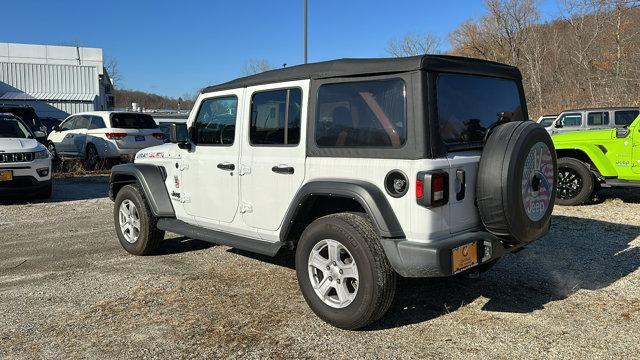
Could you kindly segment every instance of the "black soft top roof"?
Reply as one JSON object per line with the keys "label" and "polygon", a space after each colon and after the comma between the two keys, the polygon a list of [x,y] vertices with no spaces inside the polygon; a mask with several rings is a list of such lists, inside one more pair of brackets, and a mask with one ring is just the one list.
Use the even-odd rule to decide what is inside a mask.
{"label": "black soft top roof", "polygon": [[477,59],[444,55],[423,55],[419,56],[398,58],[341,59],[301,65],[268,71],[253,75],[236,79],[225,83],[204,88],[201,93],[205,93],[270,83],[307,79],[317,79],[388,74],[408,72],[422,69],[440,72],[449,72],[490,76],[514,79],[521,79],[521,72],[515,67],[495,62]]}

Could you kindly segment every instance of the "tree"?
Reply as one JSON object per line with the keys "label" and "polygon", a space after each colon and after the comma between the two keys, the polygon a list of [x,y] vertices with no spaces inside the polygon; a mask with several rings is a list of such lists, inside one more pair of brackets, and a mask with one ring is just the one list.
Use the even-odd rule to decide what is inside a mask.
{"label": "tree", "polygon": [[105,62],[104,67],[106,70],[111,80],[113,86],[116,87],[119,85],[122,80],[123,77],[121,71],[120,73],[118,62],[116,58],[112,57],[109,57]]}
{"label": "tree", "polygon": [[272,68],[267,59],[249,59],[245,64],[241,72],[241,76],[248,76],[260,73],[266,71],[271,70]]}
{"label": "tree", "polygon": [[395,57],[413,56],[440,52],[441,41],[436,34],[429,33],[417,34],[409,33],[405,33],[403,37],[400,39],[393,38],[388,41],[386,52]]}

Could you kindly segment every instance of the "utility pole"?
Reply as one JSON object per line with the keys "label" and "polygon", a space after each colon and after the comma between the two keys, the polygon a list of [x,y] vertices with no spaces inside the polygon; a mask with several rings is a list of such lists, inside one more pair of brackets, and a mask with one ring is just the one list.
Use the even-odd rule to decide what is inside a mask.
{"label": "utility pole", "polygon": [[307,64],[308,62],[308,43],[307,36],[308,30],[307,31],[308,24],[307,26],[308,10],[308,0],[304,0],[304,63]]}

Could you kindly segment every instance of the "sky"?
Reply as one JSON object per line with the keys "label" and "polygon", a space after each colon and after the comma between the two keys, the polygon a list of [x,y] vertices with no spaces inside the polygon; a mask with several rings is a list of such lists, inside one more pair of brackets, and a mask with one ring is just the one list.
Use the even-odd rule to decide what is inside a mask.
{"label": "sky", "polygon": [[[58,45],[76,45],[103,48],[105,58],[116,58],[123,79],[118,87],[145,91],[175,97],[197,92],[202,87],[231,80],[240,76],[245,64],[251,59],[265,59],[274,67],[303,63],[303,0],[229,0],[223,1],[113,0],[100,2],[73,0],[44,1],[32,0],[3,1],[3,14],[23,14],[19,16],[3,16],[0,42]],[[308,16],[309,62],[313,62],[346,57],[380,57],[389,56],[385,49],[391,38],[400,38],[407,32],[417,33],[432,32],[443,38],[467,19],[480,17],[486,11],[482,0],[386,0],[309,0]],[[555,0],[540,0],[543,19],[552,17],[559,7]]]}

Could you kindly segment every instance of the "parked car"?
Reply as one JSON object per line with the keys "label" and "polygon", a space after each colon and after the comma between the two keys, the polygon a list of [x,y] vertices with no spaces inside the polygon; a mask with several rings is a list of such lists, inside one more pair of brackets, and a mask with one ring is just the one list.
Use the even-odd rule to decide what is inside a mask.
{"label": "parked car", "polygon": [[529,121],[518,68],[487,61],[447,56],[429,55],[395,59],[345,59],[274,70],[203,89],[186,124],[170,124],[171,143],[141,150],[133,163],[113,166],[109,194],[114,202],[114,224],[120,244],[133,255],[153,254],[166,231],[272,256],[284,248],[296,249],[295,266],[301,291],[310,308],[326,322],[344,329],[357,329],[381,318],[394,300],[396,273],[409,277],[438,277],[464,273],[475,274],[488,270],[504,255],[522,248],[548,232],[555,194],[556,170],[555,151],[549,135],[539,124]]}
{"label": "parked car", "polygon": [[11,113],[19,118],[28,126],[32,133],[41,132],[45,135],[36,139],[42,143],[46,143],[46,136],[48,133],[46,126],[43,125],[40,119],[35,111],[33,107],[24,105],[0,104],[0,113]]}
{"label": "parked car", "polygon": [[170,136],[170,132],[171,124],[186,124],[187,119],[172,119],[158,118],[154,118],[154,119],[158,125],[159,128],[162,132],[164,136],[164,143],[169,142]]}
{"label": "parked car", "polygon": [[75,114],[64,120],[48,137],[48,147],[51,153],[58,157],[65,158],[77,158],[83,160],[86,168],[93,169],[101,160],[114,159],[126,161],[130,161],[140,149],[164,143],[164,136],[151,116],[146,114],[130,112],[111,112],[100,111]]}
{"label": "parked car", "polygon": [[640,113],[640,109],[636,107],[619,107],[617,108],[603,108],[581,109],[563,111],[554,122],[551,128],[551,135],[558,133],[569,131],[583,130],[624,127],[629,126]]}
{"label": "parked car", "polygon": [[542,115],[544,116],[540,116],[536,122],[542,126],[550,133],[551,133],[553,122],[557,119],[558,115]]}
{"label": "parked car", "polygon": [[33,195],[39,198],[49,198],[52,192],[51,169],[51,155],[44,146],[36,140],[36,136],[20,118],[10,113],[0,113],[0,195]]}
{"label": "parked car", "polygon": [[62,121],[62,120],[52,117],[41,117],[40,119],[42,124],[46,127],[46,130],[47,134],[51,133],[54,129],[55,127],[60,125]]}
{"label": "parked car", "polygon": [[558,189],[556,202],[561,205],[579,205],[590,199],[602,187],[640,187],[640,116],[636,118],[628,127],[624,127],[556,134],[552,136],[557,151],[558,163]]}

